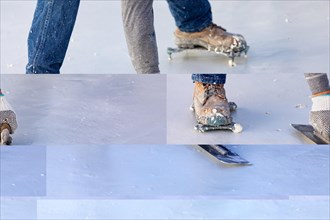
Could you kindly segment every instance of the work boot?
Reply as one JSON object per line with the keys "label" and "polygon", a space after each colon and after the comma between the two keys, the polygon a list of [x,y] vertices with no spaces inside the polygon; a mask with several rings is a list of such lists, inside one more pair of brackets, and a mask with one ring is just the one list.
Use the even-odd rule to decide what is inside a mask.
{"label": "work boot", "polygon": [[224,84],[209,84],[198,82],[194,82],[193,101],[192,110],[194,110],[197,122],[204,125],[215,126],[227,125],[232,123],[232,118],[230,115],[230,106],[226,97],[225,93]]}
{"label": "work boot", "polygon": [[211,24],[211,25],[199,32],[183,32],[178,29],[174,32],[175,38],[175,42],[179,48],[193,48],[197,46],[203,47],[211,51],[218,53],[226,54],[227,56],[234,57],[242,52],[247,52],[248,48],[246,41],[242,35],[229,33],[223,28],[215,24]]}

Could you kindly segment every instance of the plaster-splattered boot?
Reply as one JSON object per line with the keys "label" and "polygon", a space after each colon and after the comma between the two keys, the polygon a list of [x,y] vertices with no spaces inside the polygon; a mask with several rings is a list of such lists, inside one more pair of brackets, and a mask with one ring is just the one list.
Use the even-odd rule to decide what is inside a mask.
{"label": "plaster-splattered boot", "polygon": [[209,84],[198,82],[194,82],[193,103],[191,109],[194,111],[196,119],[198,123],[194,128],[202,132],[210,130],[231,130],[236,133],[241,132],[243,128],[239,125],[232,122],[231,111],[235,110],[237,107],[235,103],[229,103],[226,97],[224,86],[223,84]]}
{"label": "plaster-splattered boot", "polygon": [[309,122],[313,127],[316,133],[323,139],[328,143],[330,143],[330,88],[328,79],[327,74],[323,73],[305,73],[305,77],[312,93],[312,101],[313,103],[309,118]]}
{"label": "plaster-splattered boot", "polygon": [[233,34],[228,32],[223,28],[215,24],[211,24],[210,26],[206,28],[199,32],[183,32],[178,29],[174,32],[175,37],[175,41],[176,45],[180,48],[187,48],[202,47],[210,51],[213,51],[220,54],[223,54],[231,58],[232,66],[235,65],[233,61],[235,57],[239,57],[242,52],[246,54],[249,48],[244,37],[239,34]]}

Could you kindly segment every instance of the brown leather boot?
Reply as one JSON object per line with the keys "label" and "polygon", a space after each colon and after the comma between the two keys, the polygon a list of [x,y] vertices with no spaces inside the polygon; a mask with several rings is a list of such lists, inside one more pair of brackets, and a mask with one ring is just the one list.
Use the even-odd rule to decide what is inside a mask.
{"label": "brown leather boot", "polygon": [[229,56],[234,56],[233,53],[247,52],[248,48],[246,41],[242,35],[229,33],[223,28],[215,24],[211,24],[211,25],[200,32],[193,32],[191,33],[187,32],[183,32],[178,29],[174,32],[175,38],[175,42],[179,48],[193,48],[196,46],[204,47],[210,51],[212,51],[225,54]]}
{"label": "brown leather boot", "polygon": [[232,123],[232,118],[230,115],[230,106],[226,97],[225,93],[224,84],[207,84],[199,82],[195,82],[194,84],[193,99],[193,103],[192,107],[195,112],[195,115],[197,122],[204,125],[215,126],[227,125]]}

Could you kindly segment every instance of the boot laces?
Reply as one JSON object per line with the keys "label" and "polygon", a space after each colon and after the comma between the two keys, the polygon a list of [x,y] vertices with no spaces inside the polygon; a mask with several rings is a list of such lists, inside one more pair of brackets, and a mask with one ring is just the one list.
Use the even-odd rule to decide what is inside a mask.
{"label": "boot laces", "polygon": [[205,92],[204,93],[205,102],[208,101],[206,100],[212,96],[216,96],[223,100],[227,100],[225,95],[225,91],[224,90],[223,85],[219,84],[203,84]]}
{"label": "boot laces", "polygon": [[216,33],[218,28],[223,31],[226,32],[226,29],[222,27],[215,24],[211,24],[210,27],[210,36],[212,37],[217,36]]}

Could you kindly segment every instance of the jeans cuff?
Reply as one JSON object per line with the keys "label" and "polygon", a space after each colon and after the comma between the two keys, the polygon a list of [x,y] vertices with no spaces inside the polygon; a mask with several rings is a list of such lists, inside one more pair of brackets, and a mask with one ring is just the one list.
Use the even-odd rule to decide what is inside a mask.
{"label": "jeans cuff", "polygon": [[208,19],[206,20],[199,25],[198,26],[196,25],[193,27],[192,28],[188,27],[179,27],[180,31],[190,33],[196,32],[200,32],[211,25],[212,23],[212,19]]}
{"label": "jeans cuff", "polygon": [[195,81],[203,83],[212,84],[225,84],[226,82],[226,74],[220,73],[222,74],[192,74],[192,79],[195,83]]}
{"label": "jeans cuff", "polygon": [[36,66],[28,64],[26,67],[26,74],[58,74],[60,73],[59,70],[48,70],[42,67],[38,66]]}

